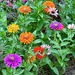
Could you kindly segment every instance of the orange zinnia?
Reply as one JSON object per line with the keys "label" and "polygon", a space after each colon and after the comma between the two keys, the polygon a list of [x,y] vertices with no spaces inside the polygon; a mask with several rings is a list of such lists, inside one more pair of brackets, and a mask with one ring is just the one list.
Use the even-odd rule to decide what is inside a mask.
{"label": "orange zinnia", "polygon": [[31,12],[31,8],[28,6],[22,6],[18,8],[18,9],[20,13],[29,14],[27,13]]}
{"label": "orange zinnia", "polygon": [[48,13],[50,7],[53,8],[55,8],[55,4],[51,1],[46,1],[42,4],[47,7],[43,9],[45,10],[44,11]]}
{"label": "orange zinnia", "polygon": [[30,32],[24,32],[20,34],[20,39],[19,37],[20,42],[25,43],[23,44],[28,44],[32,42],[34,38],[34,35]]}
{"label": "orange zinnia", "polygon": [[36,60],[36,56],[32,56],[32,57],[28,59],[28,63],[34,62]]}

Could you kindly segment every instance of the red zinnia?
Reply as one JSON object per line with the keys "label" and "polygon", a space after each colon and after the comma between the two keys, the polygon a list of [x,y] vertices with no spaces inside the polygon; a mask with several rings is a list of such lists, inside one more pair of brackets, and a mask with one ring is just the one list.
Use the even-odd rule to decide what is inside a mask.
{"label": "red zinnia", "polygon": [[46,54],[44,52],[44,48],[43,48],[39,46],[38,46],[34,48],[34,53],[35,53],[37,58],[40,59],[44,58]]}

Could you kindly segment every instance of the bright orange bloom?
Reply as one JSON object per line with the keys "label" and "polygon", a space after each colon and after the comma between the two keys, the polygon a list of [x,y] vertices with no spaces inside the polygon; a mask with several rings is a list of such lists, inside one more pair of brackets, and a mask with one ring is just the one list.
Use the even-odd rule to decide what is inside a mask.
{"label": "bright orange bloom", "polygon": [[47,7],[43,9],[45,10],[44,11],[48,13],[50,7],[53,8],[55,8],[55,4],[51,1],[46,1],[42,4]]}
{"label": "bright orange bloom", "polygon": [[22,33],[21,33],[19,38],[20,42],[25,43],[23,44],[28,44],[32,42],[34,38],[34,35],[30,32],[24,32]]}
{"label": "bright orange bloom", "polygon": [[18,10],[20,13],[29,14],[27,13],[31,12],[31,8],[28,6],[22,6],[18,8]]}
{"label": "bright orange bloom", "polygon": [[33,50],[36,56],[39,60],[45,57],[46,55],[44,52],[44,48],[43,48],[39,46],[38,46],[33,49],[35,50]]}

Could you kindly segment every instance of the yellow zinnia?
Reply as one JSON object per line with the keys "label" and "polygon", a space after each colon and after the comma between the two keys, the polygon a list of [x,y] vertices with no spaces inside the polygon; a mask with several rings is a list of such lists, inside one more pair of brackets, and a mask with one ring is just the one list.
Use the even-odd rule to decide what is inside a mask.
{"label": "yellow zinnia", "polygon": [[8,27],[8,32],[13,33],[17,32],[19,30],[19,26],[16,24],[10,24]]}

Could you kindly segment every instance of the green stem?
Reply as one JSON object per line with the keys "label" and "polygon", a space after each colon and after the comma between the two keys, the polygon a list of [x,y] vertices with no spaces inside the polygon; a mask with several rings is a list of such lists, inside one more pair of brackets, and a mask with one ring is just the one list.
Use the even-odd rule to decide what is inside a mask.
{"label": "green stem", "polygon": [[13,32],[12,39],[12,49],[11,53],[14,53],[14,34]]}

